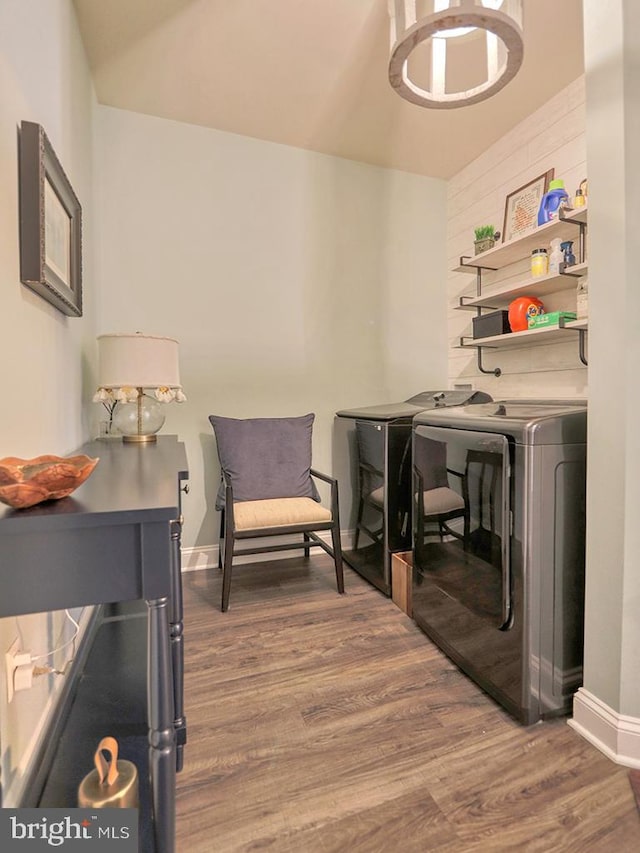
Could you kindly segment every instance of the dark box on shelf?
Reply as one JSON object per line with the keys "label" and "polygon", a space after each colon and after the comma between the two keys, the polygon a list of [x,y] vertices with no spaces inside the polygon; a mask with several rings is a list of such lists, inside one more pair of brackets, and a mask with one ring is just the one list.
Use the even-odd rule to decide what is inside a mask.
{"label": "dark box on shelf", "polygon": [[477,339],[511,332],[509,323],[507,310],[499,310],[488,314],[473,318],[473,338]]}

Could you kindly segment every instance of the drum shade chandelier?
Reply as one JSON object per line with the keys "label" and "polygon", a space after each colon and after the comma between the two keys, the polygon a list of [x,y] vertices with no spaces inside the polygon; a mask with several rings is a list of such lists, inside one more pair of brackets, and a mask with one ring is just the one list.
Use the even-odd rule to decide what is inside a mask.
{"label": "drum shade chandelier", "polygon": [[392,86],[402,97],[416,105],[439,109],[451,109],[478,103],[500,91],[515,75],[522,64],[524,51],[522,24],[522,0],[388,0],[391,31],[391,51],[389,65],[389,79]]}

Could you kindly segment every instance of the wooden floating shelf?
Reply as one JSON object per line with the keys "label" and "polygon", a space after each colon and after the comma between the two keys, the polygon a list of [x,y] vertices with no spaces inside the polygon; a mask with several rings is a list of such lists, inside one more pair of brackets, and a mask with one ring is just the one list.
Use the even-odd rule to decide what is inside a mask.
{"label": "wooden floating shelf", "polygon": [[581,207],[575,208],[562,215],[562,217],[565,221],[582,224],[586,224],[588,216],[588,203],[585,203],[585,205]]}
{"label": "wooden floating shelf", "polygon": [[459,304],[454,307],[465,310],[472,310],[478,307],[499,309],[506,306],[516,297],[520,295],[528,295],[540,298],[557,291],[574,289],[576,285],[574,279],[586,274],[588,270],[587,262],[568,267],[566,272],[555,275],[531,277],[515,284],[511,282],[492,288],[479,297],[466,295],[459,297]]}
{"label": "wooden floating shelf", "polygon": [[568,267],[564,267],[562,274],[563,276],[572,278],[580,277],[588,273],[588,261],[581,262]]}
{"label": "wooden floating shelf", "polygon": [[587,217],[587,206],[569,212],[560,219],[550,222],[538,227],[530,234],[500,244],[478,255],[462,257],[460,266],[454,269],[458,272],[475,272],[478,268],[488,270],[497,270],[521,260],[527,257],[533,249],[548,246],[552,238],[569,239],[576,239],[576,226],[585,225]]}
{"label": "wooden floating shelf", "polygon": [[503,348],[551,343],[563,339],[567,340],[567,330],[573,330],[578,331],[587,329],[588,321],[584,320],[569,321],[562,327],[558,326],[543,328],[530,329],[520,332],[497,335],[474,339],[466,337],[460,338],[460,347],[467,348],[485,347],[490,348]]}
{"label": "wooden floating shelf", "polygon": [[588,318],[582,318],[572,321],[567,321],[563,322],[561,328],[580,331],[588,331]]}
{"label": "wooden floating shelf", "polygon": [[520,295],[536,296],[540,298],[556,291],[575,288],[575,284],[566,275],[556,274],[558,275],[531,277],[517,283],[510,282],[484,293],[481,297],[469,296],[462,296],[458,307],[465,309],[473,309],[477,307],[494,308],[506,307],[514,298]]}

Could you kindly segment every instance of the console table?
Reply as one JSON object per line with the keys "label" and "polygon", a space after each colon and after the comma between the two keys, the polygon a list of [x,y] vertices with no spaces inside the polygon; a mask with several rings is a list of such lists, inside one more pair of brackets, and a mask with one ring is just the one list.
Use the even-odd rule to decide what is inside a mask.
{"label": "console table", "polygon": [[159,436],[157,443],[141,445],[112,440],[88,442],[73,453],[101,458],[88,480],[69,497],[23,510],[0,509],[0,617],[144,599],[148,607],[147,706],[150,780],[156,853],[175,853],[175,793],[176,771],[181,768],[186,729],[183,706],[183,650],[182,595],[180,571],[181,492],[188,473],[184,447],[175,436]]}

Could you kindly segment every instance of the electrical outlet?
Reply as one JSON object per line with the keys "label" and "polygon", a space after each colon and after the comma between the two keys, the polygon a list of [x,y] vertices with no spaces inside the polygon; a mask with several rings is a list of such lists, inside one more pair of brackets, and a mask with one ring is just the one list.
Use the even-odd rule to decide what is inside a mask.
{"label": "electrical outlet", "polygon": [[[11,702],[16,690],[25,689],[31,686],[31,682],[30,673],[32,672],[31,653],[20,651],[20,642],[17,637],[11,644],[5,655],[5,668],[7,688],[7,701]],[[21,675],[16,685],[16,674]]]}
{"label": "electrical outlet", "polygon": [[19,640],[16,638],[11,644],[5,655],[5,671],[7,690],[7,700],[9,704],[12,700],[14,692],[14,682],[13,678],[15,667],[14,658],[19,649],[20,645]]}

